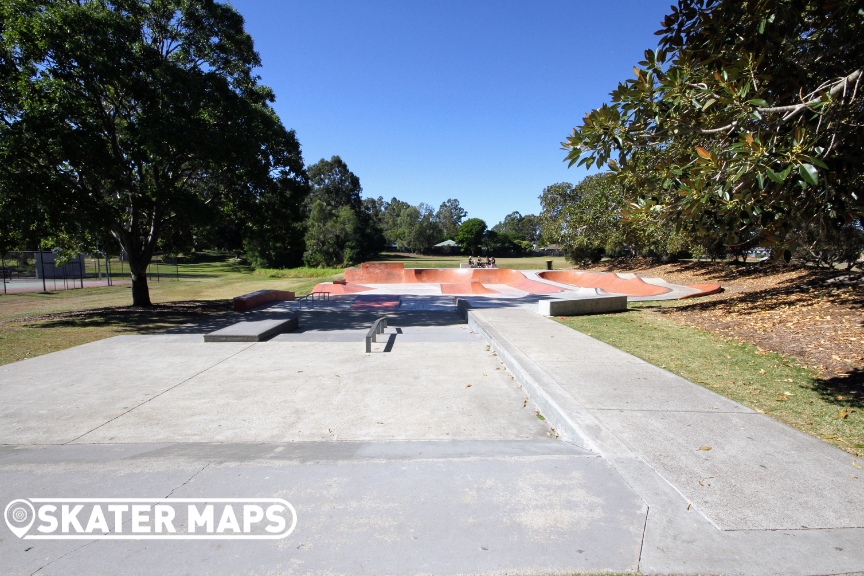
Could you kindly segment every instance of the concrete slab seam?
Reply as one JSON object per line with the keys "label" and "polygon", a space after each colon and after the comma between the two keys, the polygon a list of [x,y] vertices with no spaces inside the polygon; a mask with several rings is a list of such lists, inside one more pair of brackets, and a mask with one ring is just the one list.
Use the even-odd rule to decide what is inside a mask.
{"label": "concrete slab seam", "polygon": [[251,344],[196,373],[153,396],[120,414],[112,418],[75,438],[63,443],[64,444],[70,444],[99,429],[159,397],[181,385],[206,372],[254,346],[256,343]]}
{"label": "concrete slab seam", "polygon": [[[647,531],[648,519],[651,512],[651,506],[642,498],[643,502],[645,502],[646,508],[640,542],[636,572],[637,574],[641,572],[645,538]],[[626,477],[622,473],[622,477],[632,489],[638,493]]]}

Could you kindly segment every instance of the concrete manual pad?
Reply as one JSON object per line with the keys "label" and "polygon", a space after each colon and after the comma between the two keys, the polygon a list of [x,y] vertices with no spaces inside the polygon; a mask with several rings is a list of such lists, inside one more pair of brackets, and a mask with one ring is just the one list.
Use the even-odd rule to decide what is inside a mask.
{"label": "concrete manual pad", "polygon": [[539,314],[546,316],[567,316],[600,314],[614,312],[622,312],[627,310],[627,296],[620,296],[599,295],[595,296],[575,298],[545,299],[539,301],[538,306]]}
{"label": "concrete manual pad", "polygon": [[288,318],[242,321],[218,330],[209,333],[204,336],[205,342],[258,342],[265,341],[278,334],[291,331],[298,327],[298,317],[294,315]]}
{"label": "concrete manual pad", "polygon": [[[551,440],[544,442],[510,442],[507,455],[499,455],[494,445],[465,442],[434,443],[446,447],[435,459],[414,459],[410,443],[375,443],[352,447],[356,452],[378,454],[376,459],[342,456],[328,460],[326,452],[315,462],[282,457],[278,445],[267,445],[273,457],[259,454],[258,460],[236,461],[225,457],[232,445],[199,446],[194,456],[170,457],[171,446],[156,445],[151,453],[137,449],[125,459],[109,446],[62,446],[22,449],[11,459],[0,459],[0,498],[6,501],[16,497],[51,497],[61,485],[65,497],[88,497],[96,492],[121,496],[188,498],[193,497],[274,497],[287,499],[296,509],[298,521],[295,531],[284,539],[244,541],[23,541],[13,538],[0,539],[0,555],[6,568],[20,574],[170,574],[179,573],[238,574],[291,573],[320,574],[535,574],[637,570],[647,507],[606,461]],[[295,453],[307,451],[295,446]]]}

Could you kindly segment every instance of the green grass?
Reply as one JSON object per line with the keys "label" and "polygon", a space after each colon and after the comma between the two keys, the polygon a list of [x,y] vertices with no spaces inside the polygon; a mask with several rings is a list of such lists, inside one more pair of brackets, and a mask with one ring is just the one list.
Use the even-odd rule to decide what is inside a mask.
{"label": "green grass", "polygon": [[[195,320],[196,313],[187,308],[203,308],[199,306],[166,310],[127,312],[131,301],[131,288],[127,284],[106,287],[19,294],[0,295],[0,365],[121,334],[154,332]],[[317,283],[332,280],[342,269],[253,270],[248,266],[228,258],[218,257],[195,263],[179,264],[179,278],[164,275],[159,282],[153,280],[149,282],[151,301],[155,304],[186,302],[203,302],[208,313],[228,312],[229,300],[235,296],[262,289],[290,290],[300,295],[310,292]],[[74,318],[21,320],[46,315],[79,312]],[[211,301],[221,301],[221,308],[205,305]]]}
{"label": "green grass", "polygon": [[795,428],[824,439],[849,452],[859,456],[864,455],[864,414],[855,399],[838,395],[814,372],[801,366],[795,359],[760,350],[754,345],[724,338],[699,329],[680,325],[649,310],[633,307],[626,313],[558,318],[560,323],[580,331],[749,407],[773,417]]}

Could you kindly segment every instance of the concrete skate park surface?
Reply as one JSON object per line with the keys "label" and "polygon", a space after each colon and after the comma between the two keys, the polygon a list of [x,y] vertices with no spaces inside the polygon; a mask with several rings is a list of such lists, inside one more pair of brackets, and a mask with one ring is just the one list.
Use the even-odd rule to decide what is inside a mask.
{"label": "concrete skate park surface", "polygon": [[462,295],[483,295],[520,298],[533,295],[546,295],[557,298],[577,298],[600,294],[626,295],[630,300],[663,299],[675,299],[717,293],[722,289],[718,284],[704,284],[689,286],[670,284],[658,278],[641,279],[631,274],[600,273],[573,271],[526,271],[492,268],[453,268],[439,269],[405,268],[403,263],[362,263],[360,269],[352,268],[346,269],[344,282],[318,284],[313,291],[335,294],[346,294],[368,292],[383,293]]}
{"label": "concrete skate park surface", "polygon": [[[333,295],[329,301],[285,302],[152,336],[121,336],[0,367],[0,505],[18,498],[284,498],[297,509],[297,527],[279,540],[22,540],[0,526],[0,574],[548,574],[613,571],[671,574],[825,574],[864,571],[864,486],[853,456],[537,314],[531,304],[544,295],[521,298],[475,295],[456,303],[451,295],[365,294]],[[260,343],[204,343],[204,334],[241,321],[282,318],[298,314],[299,329]],[[383,314],[389,325],[370,354],[363,353],[365,331]]]}

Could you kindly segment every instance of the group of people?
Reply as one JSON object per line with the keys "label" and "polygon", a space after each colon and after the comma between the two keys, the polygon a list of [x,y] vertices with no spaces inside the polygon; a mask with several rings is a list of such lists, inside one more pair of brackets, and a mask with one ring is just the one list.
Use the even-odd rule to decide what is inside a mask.
{"label": "group of people", "polygon": [[487,256],[484,261],[482,257],[473,258],[473,256],[469,256],[468,264],[470,268],[492,268],[496,267],[496,262],[494,257]]}

